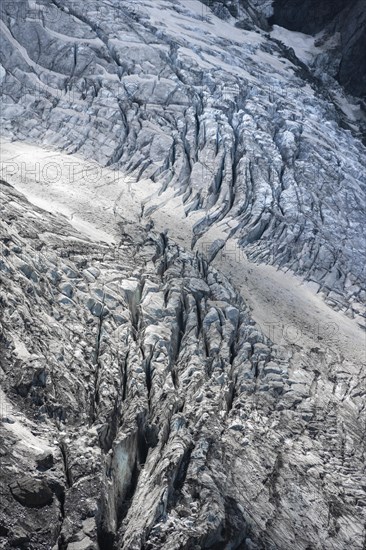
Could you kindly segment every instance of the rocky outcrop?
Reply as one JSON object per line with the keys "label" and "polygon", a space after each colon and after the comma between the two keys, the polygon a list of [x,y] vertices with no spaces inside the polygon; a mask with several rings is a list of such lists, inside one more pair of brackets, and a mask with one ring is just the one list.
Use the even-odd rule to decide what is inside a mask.
{"label": "rocky outcrop", "polygon": [[366,101],[366,57],[365,53],[366,49],[366,10],[363,2],[360,0],[350,8],[339,15],[336,20],[335,32],[340,32],[342,48],[341,46],[342,55],[339,69],[338,78],[340,82],[349,92],[361,97]]}
{"label": "rocky outcrop", "polygon": [[325,29],[343,9],[354,6],[357,2],[357,0],[323,0],[273,0],[273,15],[270,22],[292,30],[310,34],[319,32]]}
{"label": "rocky outcrop", "polygon": [[52,503],[53,496],[52,492],[47,484],[44,480],[40,480],[33,478],[23,477],[25,478],[18,479],[9,486],[14,499],[21,503],[23,506],[38,508],[48,505]]}
{"label": "rocky outcrop", "polygon": [[336,1],[324,0],[320,1],[316,0],[299,1],[287,0],[275,0],[273,4],[274,12],[269,21],[273,23],[295,31],[299,31],[310,34],[323,33],[332,40],[338,36],[338,48],[334,49],[331,55],[338,65],[337,78],[349,93],[366,99],[366,14],[364,2],[360,0]]}

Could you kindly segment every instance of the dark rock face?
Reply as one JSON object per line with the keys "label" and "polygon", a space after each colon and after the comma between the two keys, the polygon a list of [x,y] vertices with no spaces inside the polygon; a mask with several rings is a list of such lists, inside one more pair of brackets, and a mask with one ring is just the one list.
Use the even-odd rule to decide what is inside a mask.
{"label": "dark rock face", "polygon": [[275,0],[273,6],[274,12],[273,16],[270,20],[270,23],[279,25],[294,31],[298,31],[311,34],[316,33],[324,29],[334,18],[337,15],[344,9],[345,4],[351,6],[357,3],[355,0],[348,0],[348,2],[343,0]]}
{"label": "dark rock face", "polygon": [[51,503],[53,498],[52,492],[45,481],[29,477],[25,477],[10,484],[10,489],[13,496],[18,502],[25,506],[33,508],[39,508],[47,505]]}
{"label": "dark rock face", "polygon": [[26,547],[30,540],[28,535],[26,531],[21,527],[18,526],[13,529],[12,536],[10,544],[13,547],[17,548],[21,548]]}
{"label": "dark rock face", "polygon": [[54,464],[54,458],[52,454],[53,453],[49,453],[45,452],[40,455],[36,458],[36,461],[38,469],[42,471],[50,469]]}
{"label": "dark rock face", "polygon": [[[312,34],[323,31],[327,34],[334,34],[339,33],[340,39],[340,58],[337,78],[349,93],[361,97],[366,95],[366,6],[364,0],[332,0],[306,0],[274,0],[274,14],[269,20],[271,24],[276,24],[291,30]],[[339,55],[338,49],[333,55]]]}
{"label": "dark rock face", "polygon": [[366,5],[364,0],[359,0],[352,8],[341,13],[337,19],[337,28],[341,32],[342,56],[338,76],[339,81],[347,90],[355,95],[366,97]]}

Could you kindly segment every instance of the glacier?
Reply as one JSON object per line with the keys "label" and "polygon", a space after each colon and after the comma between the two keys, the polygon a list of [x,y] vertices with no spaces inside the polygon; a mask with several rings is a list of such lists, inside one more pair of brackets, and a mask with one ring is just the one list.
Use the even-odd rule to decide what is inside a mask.
{"label": "glacier", "polygon": [[269,17],[277,17],[271,2],[175,0],[88,0],[82,4],[65,0],[22,0],[1,5],[1,87],[0,350],[1,462],[0,547],[62,550],[131,549],[363,550],[365,543],[366,482],[365,478],[366,252],[366,168],[364,100],[343,87],[338,75],[340,27],[316,29],[316,36],[270,24]]}

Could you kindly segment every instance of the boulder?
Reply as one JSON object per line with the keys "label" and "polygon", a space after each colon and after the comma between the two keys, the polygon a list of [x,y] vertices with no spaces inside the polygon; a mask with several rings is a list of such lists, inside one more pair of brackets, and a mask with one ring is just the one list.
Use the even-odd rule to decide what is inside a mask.
{"label": "boulder", "polygon": [[34,508],[39,508],[51,504],[53,498],[53,494],[45,480],[41,480],[26,476],[8,485],[12,494],[14,499],[24,506]]}

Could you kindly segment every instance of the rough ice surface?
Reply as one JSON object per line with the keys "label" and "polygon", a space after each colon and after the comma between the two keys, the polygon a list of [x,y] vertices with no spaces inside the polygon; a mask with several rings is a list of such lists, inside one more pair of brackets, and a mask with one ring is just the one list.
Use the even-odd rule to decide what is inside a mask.
{"label": "rough ice surface", "polygon": [[1,120],[4,136],[0,193],[0,311],[1,451],[0,548],[168,550],[180,549],[335,550],[364,549],[366,497],[364,432],[365,422],[365,212],[366,156],[360,128],[360,102],[346,95],[331,76],[317,77],[327,52],[309,38],[276,28],[270,33],[265,22],[271,3],[263,1],[260,14],[252,8],[259,2],[200,2],[196,0],[87,1],[82,4],[58,0],[38,4],[22,0],[1,6],[2,45],[0,74],[3,97]]}
{"label": "rough ice surface", "polygon": [[[348,120],[332,100],[332,92],[319,84],[294,57],[289,61],[285,51],[264,32],[244,30],[214,16],[208,7],[195,0],[176,2],[154,1],[105,4],[87,2],[79,9],[77,3],[54,3],[32,10],[26,2],[17,2],[18,17],[13,4],[3,9],[4,44],[2,64],[7,72],[3,83],[7,104],[2,112],[6,135],[60,148],[121,169],[139,179],[150,178],[160,183],[162,191],[170,187],[182,196],[186,212],[199,211],[201,215],[192,232],[195,241],[213,224],[235,220],[237,226],[227,232],[235,234],[251,258],[284,266],[319,284],[322,290],[338,293],[341,307],[351,307],[365,290],[365,252],[363,244],[363,217],[365,210],[365,148],[353,132],[354,121]],[[43,18],[39,19],[39,9],[44,9]]]}

